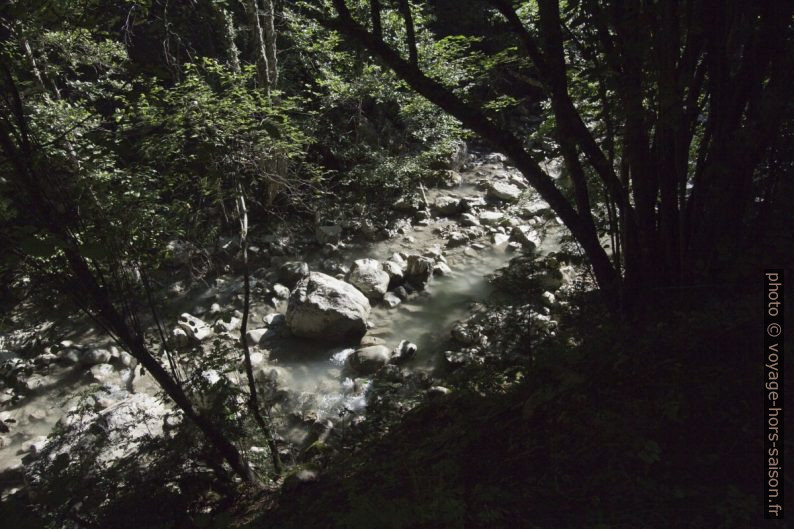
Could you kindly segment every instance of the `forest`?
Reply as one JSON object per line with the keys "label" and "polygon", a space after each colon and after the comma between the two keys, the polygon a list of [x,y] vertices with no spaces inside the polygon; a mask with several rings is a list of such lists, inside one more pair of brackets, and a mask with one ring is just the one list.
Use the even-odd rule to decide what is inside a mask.
{"label": "forest", "polygon": [[788,443],[784,435],[785,301],[792,291],[785,274],[794,262],[794,5],[786,0],[99,0],[5,0],[0,8],[0,525],[9,529],[411,528],[566,529],[782,527]]}

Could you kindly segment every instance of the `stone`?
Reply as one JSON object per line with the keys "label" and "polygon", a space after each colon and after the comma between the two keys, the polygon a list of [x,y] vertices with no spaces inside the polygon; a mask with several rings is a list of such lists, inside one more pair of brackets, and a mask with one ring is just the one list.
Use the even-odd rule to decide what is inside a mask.
{"label": "stone", "polygon": [[459,199],[449,196],[438,196],[433,204],[433,208],[440,214],[445,216],[454,215],[462,211],[462,207]]}
{"label": "stone", "polygon": [[480,213],[478,218],[481,224],[488,226],[496,226],[503,220],[504,216],[501,212],[491,211],[485,211]]}
{"label": "stone", "polygon": [[306,262],[298,261],[289,261],[282,264],[279,270],[278,276],[280,281],[289,288],[293,288],[299,281],[309,275],[310,270],[309,266]]}
{"label": "stone", "polygon": [[59,359],[61,363],[68,365],[74,365],[79,363],[82,355],[82,351],[72,347],[67,348],[63,349],[59,352]]}
{"label": "stone", "polygon": [[403,339],[394,350],[390,362],[397,364],[401,364],[407,362],[415,356],[417,351],[417,346],[413,343]]}
{"label": "stone", "polygon": [[441,386],[433,386],[428,389],[426,393],[429,398],[437,398],[445,396],[451,393],[451,389]]}
{"label": "stone", "polygon": [[494,182],[490,182],[487,188],[487,196],[508,202],[517,202],[521,195],[522,191],[515,185],[505,182],[496,181]]}
{"label": "stone", "polygon": [[367,258],[356,260],[351,267],[346,277],[346,281],[355,287],[371,300],[381,299],[388,289],[390,282],[390,277],[379,261]]}
{"label": "stone", "polygon": [[342,232],[342,227],[338,225],[320,225],[316,227],[315,234],[316,239],[319,244],[336,244],[341,240]]}
{"label": "stone", "polygon": [[89,378],[92,382],[96,382],[102,384],[107,384],[113,381],[114,382],[118,381],[118,378],[112,365],[105,363],[92,366],[89,372]]}
{"label": "stone", "polygon": [[433,275],[444,276],[451,275],[452,271],[448,265],[443,261],[438,260],[433,266]]}
{"label": "stone", "polygon": [[29,377],[22,382],[22,388],[25,392],[30,393],[36,392],[50,385],[51,380],[46,377],[34,374]]}
{"label": "stone", "polygon": [[468,243],[469,241],[468,237],[462,232],[453,232],[448,236],[447,245],[450,247],[460,246]]}
{"label": "stone", "polygon": [[465,196],[460,201],[462,208],[466,211],[470,211],[476,208],[481,208],[487,206],[485,199],[481,196]]}
{"label": "stone", "polygon": [[59,358],[57,355],[50,352],[46,352],[39,355],[34,359],[34,363],[38,366],[45,367],[50,365],[56,362]]}
{"label": "stone", "polygon": [[354,353],[347,358],[350,366],[353,371],[360,375],[369,375],[374,373],[387,364],[391,358],[391,352],[389,348],[383,345],[375,345],[357,349]]}
{"label": "stone", "polygon": [[112,355],[109,350],[102,348],[95,348],[84,351],[81,355],[80,360],[81,365],[92,366],[98,364],[108,363],[111,361]]}
{"label": "stone", "polygon": [[188,344],[190,339],[186,331],[179,327],[177,327],[172,330],[171,336],[171,340],[172,344],[176,347],[183,347]]}
{"label": "stone", "polygon": [[366,332],[366,321],[370,311],[370,305],[367,297],[352,285],[318,272],[312,272],[298,283],[290,296],[286,316],[287,325],[294,335],[298,337],[331,341],[352,341],[360,339]]}
{"label": "stone", "polygon": [[384,345],[386,344],[385,340],[379,337],[367,335],[362,338],[359,344],[359,348],[362,348],[375,345]]}
{"label": "stone", "polygon": [[190,338],[197,341],[202,341],[212,335],[212,331],[208,324],[202,320],[187,313],[183,313],[178,320],[178,325],[187,335]]}
{"label": "stone", "polygon": [[227,319],[225,318],[220,318],[214,322],[212,329],[216,333],[231,333],[240,328],[241,323],[241,319],[233,316]]}
{"label": "stone", "polygon": [[468,227],[476,226],[480,226],[480,223],[476,216],[470,213],[463,213],[461,216],[461,225]]}
{"label": "stone", "polygon": [[388,288],[393,289],[400,285],[404,279],[404,261],[401,263],[391,260],[383,262],[383,269],[389,276],[389,281]]}
{"label": "stone", "polygon": [[[253,369],[255,370],[264,365],[266,359],[264,354],[260,352],[250,352],[250,361]],[[245,362],[244,358],[240,361],[241,369],[245,369]]]}
{"label": "stone", "polygon": [[417,287],[423,288],[433,275],[434,260],[428,257],[415,255],[408,256],[405,278]]}
{"label": "stone", "polygon": [[538,233],[527,226],[515,226],[511,232],[510,239],[519,243],[523,246],[525,250],[533,251],[540,245],[541,241]]}
{"label": "stone", "polygon": [[41,422],[45,420],[47,416],[46,410],[39,408],[31,410],[28,414],[28,421],[32,423]]}
{"label": "stone", "polygon": [[259,345],[261,340],[268,332],[268,328],[260,328],[246,331],[246,340],[249,346],[254,346]]}
{"label": "stone", "polygon": [[491,238],[494,245],[495,246],[499,246],[504,244],[508,242],[509,238],[509,236],[503,233],[498,232],[493,234]]}
{"label": "stone", "polygon": [[263,317],[263,322],[270,328],[274,328],[283,327],[286,323],[286,318],[284,314],[278,313],[272,313]]}
{"label": "stone", "polygon": [[289,298],[290,292],[289,288],[281,284],[277,283],[271,287],[272,294],[276,299],[281,300],[286,300]]}
{"label": "stone", "polygon": [[395,294],[391,292],[387,292],[383,297],[384,304],[390,308],[395,308],[400,304],[402,300]]}

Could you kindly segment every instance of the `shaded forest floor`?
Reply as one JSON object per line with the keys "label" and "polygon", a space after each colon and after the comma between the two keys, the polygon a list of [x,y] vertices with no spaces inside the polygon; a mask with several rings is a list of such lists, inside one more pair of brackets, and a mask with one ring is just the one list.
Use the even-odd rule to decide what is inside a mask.
{"label": "shaded forest floor", "polygon": [[[275,505],[250,505],[247,528],[341,527],[356,528],[525,527],[529,528],[754,527],[761,526],[762,436],[760,414],[762,382],[760,301],[754,292],[725,294],[688,310],[659,314],[654,323],[636,326],[610,323],[592,303],[585,303],[561,328],[576,329],[575,336],[564,331],[535,353],[535,365],[522,383],[506,394],[485,396],[462,391],[414,410],[393,430],[359,454],[340,459],[315,482],[281,495]],[[572,340],[581,342],[575,347],[563,346]]]}

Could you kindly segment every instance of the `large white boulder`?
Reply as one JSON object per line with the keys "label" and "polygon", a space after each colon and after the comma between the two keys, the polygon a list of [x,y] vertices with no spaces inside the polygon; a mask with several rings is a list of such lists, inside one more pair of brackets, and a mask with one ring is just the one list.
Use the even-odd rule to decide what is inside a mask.
{"label": "large white boulder", "polygon": [[390,279],[390,275],[385,271],[382,265],[379,261],[367,258],[356,260],[351,267],[346,277],[347,282],[354,286],[370,299],[374,300],[382,298],[388,289]]}
{"label": "large white boulder", "polygon": [[350,284],[318,272],[313,272],[297,283],[289,298],[286,319],[289,329],[295,336],[330,341],[359,340],[366,332],[366,320],[370,311],[370,305],[366,296]]}

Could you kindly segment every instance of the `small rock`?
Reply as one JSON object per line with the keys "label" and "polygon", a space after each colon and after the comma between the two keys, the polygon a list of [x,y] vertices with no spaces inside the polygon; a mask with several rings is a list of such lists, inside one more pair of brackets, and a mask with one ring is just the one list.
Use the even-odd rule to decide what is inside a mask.
{"label": "small rock", "polygon": [[354,286],[370,299],[381,299],[387,290],[390,282],[390,277],[379,261],[372,259],[359,259],[354,262],[346,277],[347,282]]}
{"label": "small rock", "polygon": [[387,292],[383,297],[383,302],[390,308],[395,308],[401,303],[401,299],[395,294],[391,292]]}
{"label": "small rock", "polygon": [[102,384],[108,384],[116,378],[114,369],[112,365],[105,363],[92,366],[89,372],[89,378],[92,382],[96,382]]}
{"label": "small rock", "polygon": [[479,220],[481,224],[488,226],[494,226],[499,224],[503,220],[504,216],[502,213],[494,211],[485,211],[479,214]]}
{"label": "small rock", "polygon": [[404,270],[403,265],[404,261],[400,263],[393,260],[390,260],[383,263],[383,269],[389,276],[389,283],[388,288],[393,289],[400,285],[404,279]]}
{"label": "small rock", "polygon": [[434,260],[427,257],[415,255],[409,255],[407,263],[407,267],[405,273],[406,279],[415,285],[421,288],[429,281],[433,274]]}
{"label": "small rock", "polygon": [[448,196],[438,196],[433,204],[433,208],[440,214],[445,216],[454,215],[462,211],[462,207],[459,199]]}
{"label": "small rock", "polygon": [[381,338],[374,336],[367,335],[362,338],[359,345],[359,348],[367,347],[375,345],[385,345],[385,340]]}
{"label": "small rock", "polygon": [[187,313],[183,313],[179,318],[178,325],[187,335],[190,338],[197,341],[202,341],[212,335],[212,330],[204,321]]}
{"label": "small rock", "polygon": [[176,347],[183,347],[188,344],[190,339],[186,331],[179,327],[177,327],[172,330],[171,337],[172,344]]}
{"label": "small rock", "polygon": [[479,220],[473,214],[469,213],[463,213],[461,216],[461,224],[467,227],[476,226],[480,226]]}
{"label": "small rock", "polygon": [[453,232],[449,235],[447,244],[451,247],[460,246],[468,243],[469,239],[464,233],[458,232]]}
{"label": "small rock", "polygon": [[101,348],[95,348],[83,352],[80,358],[80,362],[82,365],[89,366],[108,363],[111,361],[112,355],[109,350]]}
{"label": "small rock", "polygon": [[290,289],[283,285],[278,283],[277,283],[272,286],[271,290],[274,297],[280,300],[288,300],[290,293]]}
{"label": "small rock", "polygon": [[451,275],[452,271],[448,265],[443,261],[440,260],[433,265],[433,275],[437,275],[442,276]]}
{"label": "small rock", "polygon": [[388,347],[381,345],[375,345],[356,350],[348,359],[351,368],[357,373],[361,375],[367,375],[375,373],[382,367],[388,363],[391,357],[391,352]]}
{"label": "small rock", "polygon": [[400,364],[406,362],[415,356],[417,351],[417,345],[406,340],[402,340],[392,353],[391,363]]}
{"label": "small rock", "polygon": [[499,246],[504,244],[508,242],[509,238],[510,237],[505,234],[497,232],[492,235],[492,241],[494,245],[495,246]]}
{"label": "small rock", "polygon": [[268,328],[261,328],[257,329],[253,329],[246,332],[246,340],[249,346],[254,346],[259,345],[261,340],[268,332]]}
{"label": "small rock", "polygon": [[541,241],[538,233],[527,226],[515,226],[511,232],[510,239],[519,243],[523,246],[525,250],[533,251],[540,245]]}
{"label": "small rock", "polygon": [[28,421],[33,423],[37,422],[41,422],[45,420],[47,416],[47,414],[45,410],[37,408],[32,410],[28,413]]}
{"label": "small rock", "polygon": [[451,393],[451,389],[441,386],[431,386],[427,391],[427,396],[430,398],[437,398],[442,397]]}

